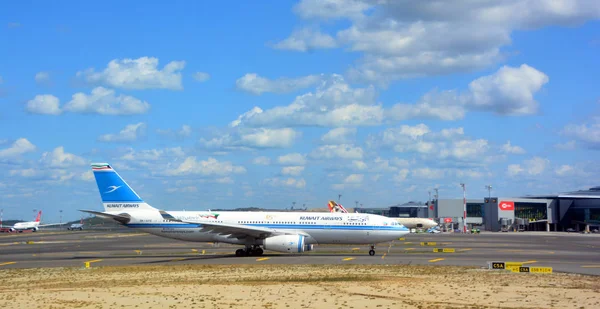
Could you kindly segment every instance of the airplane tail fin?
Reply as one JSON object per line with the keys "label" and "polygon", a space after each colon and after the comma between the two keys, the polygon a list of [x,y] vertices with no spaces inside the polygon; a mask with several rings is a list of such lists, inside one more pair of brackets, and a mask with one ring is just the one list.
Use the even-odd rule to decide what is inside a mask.
{"label": "airplane tail fin", "polygon": [[340,204],[338,204],[334,201],[329,201],[328,204],[328,206],[330,210],[330,212],[334,213],[337,212],[348,213],[348,211]]}
{"label": "airplane tail fin", "polygon": [[40,210],[37,215],[36,220],[35,218],[35,222],[39,222],[41,221],[41,217],[42,211]]}
{"label": "airplane tail fin", "polygon": [[143,201],[143,200],[121,177],[108,163],[93,163],[91,166],[98,187],[105,211],[115,211],[148,209],[157,210]]}

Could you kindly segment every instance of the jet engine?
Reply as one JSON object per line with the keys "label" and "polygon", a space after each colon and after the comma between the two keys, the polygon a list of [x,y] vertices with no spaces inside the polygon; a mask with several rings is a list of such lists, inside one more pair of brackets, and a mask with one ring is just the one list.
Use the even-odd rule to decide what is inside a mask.
{"label": "jet engine", "polygon": [[33,227],[32,230],[32,232],[36,232],[40,229],[37,227]]}
{"label": "jet engine", "polygon": [[301,253],[312,249],[312,245],[305,245],[305,237],[302,235],[277,235],[279,236],[274,236],[264,239],[264,243],[263,243],[265,250],[268,250],[286,253]]}

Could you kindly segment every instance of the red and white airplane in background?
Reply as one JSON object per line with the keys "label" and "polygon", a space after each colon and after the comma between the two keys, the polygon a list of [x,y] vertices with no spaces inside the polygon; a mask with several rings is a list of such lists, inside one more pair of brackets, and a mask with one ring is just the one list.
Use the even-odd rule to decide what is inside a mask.
{"label": "red and white airplane in background", "polygon": [[42,211],[40,210],[37,215],[35,221],[21,222],[15,223],[14,226],[9,229],[10,232],[22,232],[25,230],[30,230],[33,232],[39,231],[39,227],[47,226],[62,225],[59,223],[40,225]]}
{"label": "red and white airplane in background", "polygon": [[[415,229],[417,228],[428,229],[439,225],[435,221],[427,218],[390,218],[397,221],[397,222],[410,229]],[[337,203],[334,201],[328,201],[328,205],[330,212],[335,213],[335,212],[348,213],[347,209],[345,209],[342,205]]]}

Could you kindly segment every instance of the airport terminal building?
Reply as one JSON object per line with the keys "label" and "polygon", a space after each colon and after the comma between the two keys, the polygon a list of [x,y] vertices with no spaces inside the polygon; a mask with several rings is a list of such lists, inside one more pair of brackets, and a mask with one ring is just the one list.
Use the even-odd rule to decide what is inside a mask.
{"label": "airport terminal building", "polygon": [[[517,197],[487,197],[479,199],[467,199],[467,226],[489,231],[527,230],[542,231],[566,231],[570,229],[577,231],[589,231],[593,229],[600,229],[600,187],[594,187],[589,189],[552,195],[544,195]],[[462,229],[463,223],[463,199],[441,199],[432,201],[428,204],[411,202],[405,204],[392,206],[385,208],[369,208],[355,209],[360,212],[373,213],[393,217],[412,217],[433,218],[443,225],[446,229]]]}

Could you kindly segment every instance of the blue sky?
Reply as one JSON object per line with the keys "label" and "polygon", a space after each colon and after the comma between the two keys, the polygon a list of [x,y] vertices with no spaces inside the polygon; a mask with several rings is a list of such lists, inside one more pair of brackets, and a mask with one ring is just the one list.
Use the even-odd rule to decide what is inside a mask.
{"label": "blue sky", "polygon": [[77,209],[101,209],[100,198],[88,164],[108,161],[150,205],[170,210],[246,207],[286,208],[291,206],[324,207],[328,199],[340,199],[347,206],[381,207],[413,200],[424,201],[435,186],[442,198],[462,197],[460,182],[466,183],[469,198],[487,196],[486,184],[493,185],[493,195],[506,196],[559,192],[596,186],[600,143],[600,105],[597,74],[600,68],[600,5],[595,1],[483,1],[476,6],[460,1],[409,3],[405,1],[307,0],[245,3],[239,1],[147,3],[106,1],[99,5],[66,0],[58,4],[35,1],[6,2],[0,5],[0,124],[0,205],[6,218],[31,219],[34,208],[45,211],[44,221],[57,221],[61,209],[68,220],[81,216]]}

